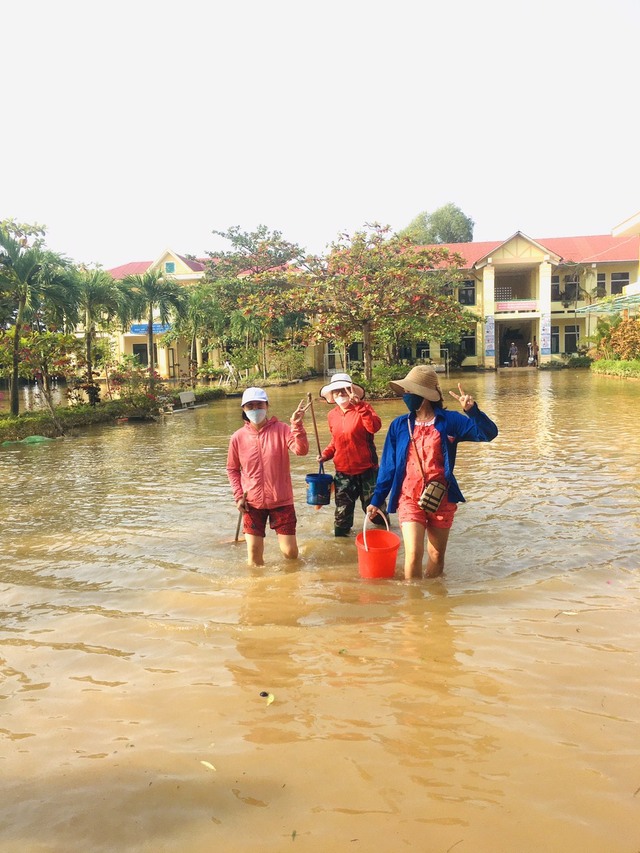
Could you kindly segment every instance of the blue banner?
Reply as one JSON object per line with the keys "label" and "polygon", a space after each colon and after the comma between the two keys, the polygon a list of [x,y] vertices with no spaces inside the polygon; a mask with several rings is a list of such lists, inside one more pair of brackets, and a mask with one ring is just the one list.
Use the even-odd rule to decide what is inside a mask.
{"label": "blue banner", "polygon": [[[130,328],[130,334],[139,335],[146,335],[148,331],[148,324],[144,323],[139,324],[132,324]],[[153,323],[153,335],[165,333],[171,329],[171,325],[166,325],[159,323]]]}

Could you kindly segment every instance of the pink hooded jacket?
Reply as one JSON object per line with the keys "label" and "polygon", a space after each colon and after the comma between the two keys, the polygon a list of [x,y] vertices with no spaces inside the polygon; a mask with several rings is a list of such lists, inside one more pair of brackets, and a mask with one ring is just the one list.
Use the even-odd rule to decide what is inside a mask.
{"label": "pink hooded jacket", "polygon": [[290,472],[289,450],[299,456],[305,456],[309,449],[308,438],[302,421],[291,421],[291,427],[272,416],[259,431],[253,424],[247,422],[233,434],[230,440],[226,469],[236,503],[246,491],[248,503],[255,508],[270,509],[295,503]]}

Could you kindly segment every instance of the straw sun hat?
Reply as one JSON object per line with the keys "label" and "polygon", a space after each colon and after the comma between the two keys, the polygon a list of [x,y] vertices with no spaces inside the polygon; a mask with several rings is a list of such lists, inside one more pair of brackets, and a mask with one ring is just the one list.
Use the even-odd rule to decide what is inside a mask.
{"label": "straw sun hat", "polygon": [[336,373],[332,378],[331,382],[323,387],[320,392],[320,396],[324,398],[329,403],[334,403],[334,392],[340,389],[351,388],[353,392],[359,399],[363,399],[365,395],[364,389],[360,386],[353,383],[350,376],[345,373]]}
{"label": "straw sun hat", "polygon": [[390,388],[398,395],[402,395],[406,393],[411,393],[416,394],[432,402],[439,402],[442,397],[437,375],[434,368],[428,365],[417,365],[412,368],[404,379],[388,383]]}

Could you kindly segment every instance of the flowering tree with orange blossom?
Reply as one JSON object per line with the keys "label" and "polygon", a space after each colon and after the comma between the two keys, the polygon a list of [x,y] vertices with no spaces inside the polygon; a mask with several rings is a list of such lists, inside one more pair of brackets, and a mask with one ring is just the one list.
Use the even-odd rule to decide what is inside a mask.
{"label": "flowering tree with orange blossom", "polygon": [[441,340],[459,340],[464,331],[478,321],[454,297],[454,285],[462,279],[459,269],[464,259],[444,247],[419,248],[408,238],[390,234],[389,227],[373,224],[353,234],[341,234],[326,256],[306,259],[304,267],[290,272],[290,281],[296,281],[298,286],[286,293],[287,301],[307,314],[312,335],[319,340],[331,340],[345,348],[357,339],[363,341],[364,375],[367,380],[371,380],[373,351],[391,354],[399,341],[410,341],[427,338]]}

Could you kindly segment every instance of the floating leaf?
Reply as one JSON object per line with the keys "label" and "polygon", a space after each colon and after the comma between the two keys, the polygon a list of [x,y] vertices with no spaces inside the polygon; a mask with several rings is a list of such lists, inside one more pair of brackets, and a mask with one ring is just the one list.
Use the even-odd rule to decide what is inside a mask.
{"label": "floating leaf", "polygon": [[267,696],[267,706],[274,702],[275,698],[274,694],[270,693]]}
{"label": "floating leaf", "polygon": [[201,760],[201,764],[208,769],[213,770],[211,771],[216,771],[216,768],[209,762],[205,760]]}

